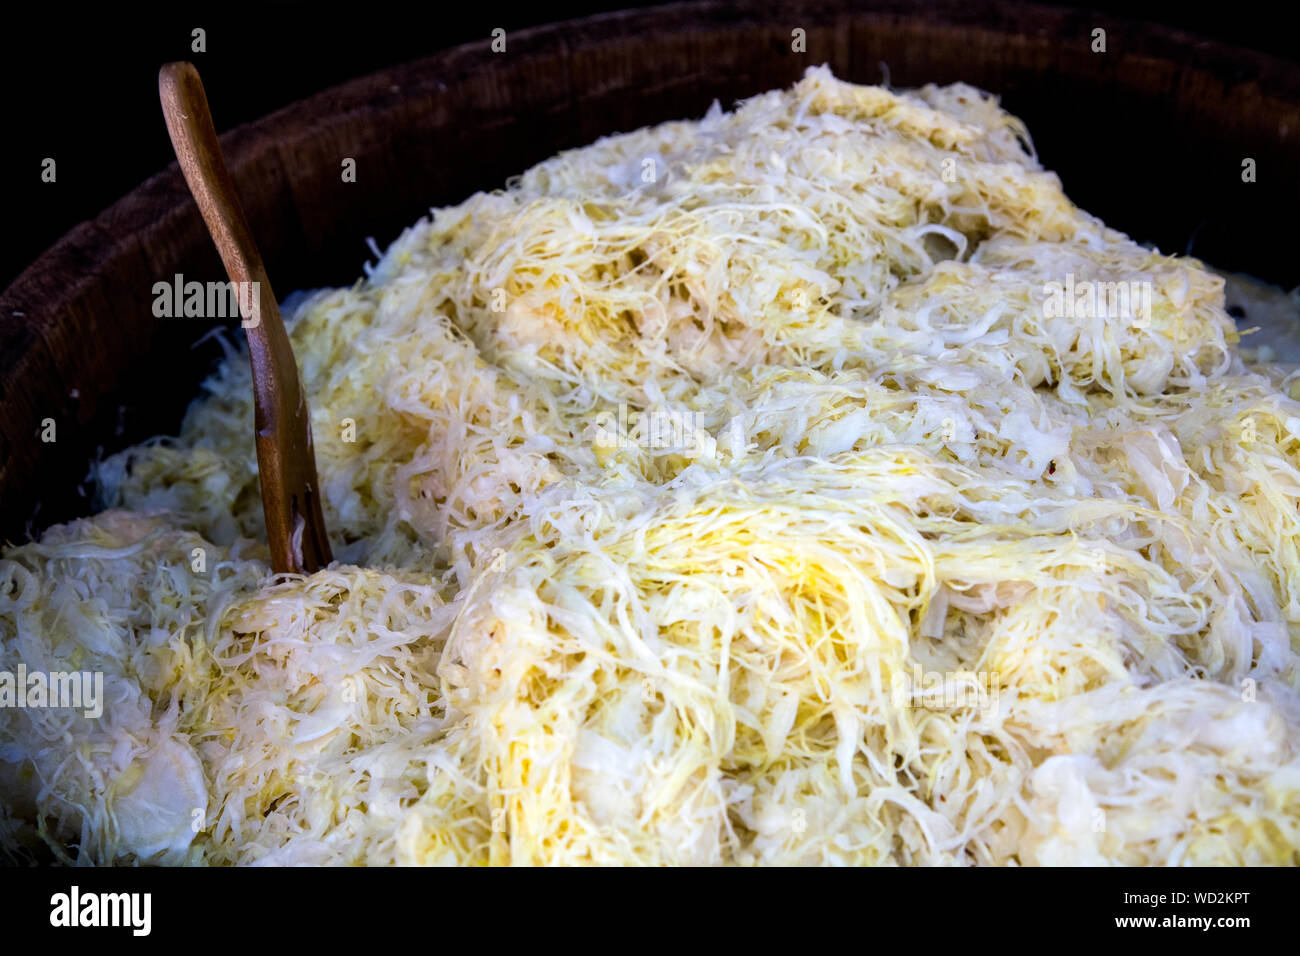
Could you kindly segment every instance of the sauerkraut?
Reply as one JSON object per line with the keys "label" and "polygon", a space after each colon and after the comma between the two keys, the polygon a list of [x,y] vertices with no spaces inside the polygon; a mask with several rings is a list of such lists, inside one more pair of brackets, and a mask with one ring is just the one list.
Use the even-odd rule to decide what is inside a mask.
{"label": "sauerkraut", "polygon": [[[334,565],[311,576],[270,576],[258,493],[248,361],[234,348],[189,411],[181,433],[113,455],[95,468],[103,513],[49,529],[0,560],[0,667],[102,672],[106,701],[97,719],[67,708],[0,708],[0,838],[16,856],[45,844],[67,862],[414,864],[1295,864],[1300,843],[1300,404],[1293,370],[1243,362],[1219,278],[1197,261],[1147,249],[1075,207],[1036,158],[1023,124],[965,84],[903,92],[846,84],[819,67],[790,89],[568,151],[407,229],[354,286],[294,296],[285,309],[309,401]],[[1120,283],[1146,293],[1145,307],[1112,309]],[[1108,292],[1054,309],[1052,288]]]}

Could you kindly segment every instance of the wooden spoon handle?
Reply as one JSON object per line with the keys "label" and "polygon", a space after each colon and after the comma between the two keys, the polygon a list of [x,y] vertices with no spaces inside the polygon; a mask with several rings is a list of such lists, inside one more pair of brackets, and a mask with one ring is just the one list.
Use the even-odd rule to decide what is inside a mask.
{"label": "wooden spoon handle", "polygon": [[165,121],[182,171],[232,281],[265,282],[267,278],[260,254],[244,214],[222,154],[203,86],[196,69],[189,62],[174,62],[161,67],[159,89]]}
{"label": "wooden spoon handle", "polygon": [[[266,526],[273,571],[312,573],[332,561],[320,503],[309,417],[292,349],[264,266],[224,161],[199,75],[191,63],[179,62],[165,65],[159,73],[159,92],[166,123],[181,169],[205,221],[231,281],[237,284],[249,344],[255,403],[256,444]],[[292,539],[300,519],[304,523],[300,555],[293,546]]]}

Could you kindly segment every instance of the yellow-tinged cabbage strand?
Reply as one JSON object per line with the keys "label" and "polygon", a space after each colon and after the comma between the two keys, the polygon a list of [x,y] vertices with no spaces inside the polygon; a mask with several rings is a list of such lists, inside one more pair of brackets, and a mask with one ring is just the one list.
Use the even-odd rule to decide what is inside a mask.
{"label": "yellow-tinged cabbage strand", "polygon": [[[87,859],[246,863],[1296,863],[1300,816],[1300,407],[1294,374],[1242,365],[1220,281],[1197,262],[1147,250],[1073,206],[996,100],[962,84],[907,93],[851,85],[815,68],[792,88],[564,153],[409,228],[358,285],[299,297],[285,309],[311,404],[324,507],[341,564],[305,579],[272,580],[264,561],[247,361],[232,353],[173,440],[132,449],[100,465],[100,495],[117,510],[52,530],[0,560],[0,666],[100,667],[113,687],[104,720],[0,710],[0,834],[12,842],[79,842]],[[1052,315],[1047,289],[1068,280],[1148,288],[1149,313]],[[653,412],[681,425],[670,447],[654,447],[643,424],[609,443],[610,423]],[[193,548],[206,550],[207,575],[192,571]]]}

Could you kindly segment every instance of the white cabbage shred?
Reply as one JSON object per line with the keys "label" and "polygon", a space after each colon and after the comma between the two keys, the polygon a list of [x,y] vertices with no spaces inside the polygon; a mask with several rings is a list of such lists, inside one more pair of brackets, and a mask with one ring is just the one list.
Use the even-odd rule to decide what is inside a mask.
{"label": "white cabbage shred", "polygon": [[[402,234],[363,282],[296,299],[288,319],[310,402],[334,566],[306,578],[270,576],[258,494],[248,362],[233,354],[189,412],[181,436],[126,450],[98,468],[104,511],[7,550],[0,564],[0,668],[101,671],[106,702],[98,719],[67,709],[0,709],[0,839],[17,855],[44,844],[72,862],[431,864],[1063,864],[1296,863],[1300,844],[1300,405],[1288,370],[1243,363],[1219,279],[1194,260],[1151,252],[1076,208],[1031,153],[1025,129],[985,94],[963,84],[904,93],[842,83],[821,67],[793,86],[705,116],[608,138],[540,163],[503,189],[436,212]],[[1044,289],[1074,281],[1150,283],[1148,316],[1049,316]],[[650,416],[680,424],[677,442],[646,441]],[[623,405],[627,441],[610,441]]]}

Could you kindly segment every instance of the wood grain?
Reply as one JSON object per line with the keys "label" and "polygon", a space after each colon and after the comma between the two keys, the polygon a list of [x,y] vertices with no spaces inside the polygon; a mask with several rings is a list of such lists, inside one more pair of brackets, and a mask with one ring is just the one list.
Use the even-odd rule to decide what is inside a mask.
{"label": "wood grain", "polygon": [[[205,221],[231,283],[241,291],[239,305],[247,337],[255,404],[254,430],[264,516],[272,568],[277,573],[315,573],[333,560],[322,512],[307,402],[300,385],[297,365],[264,264],[221,152],[203,85],[196,69],[189,62],[166,63],[159,73],[159,94],[167,128],[185,179]],[[299,521],[303,523],[299,548],[292,545]]]}

